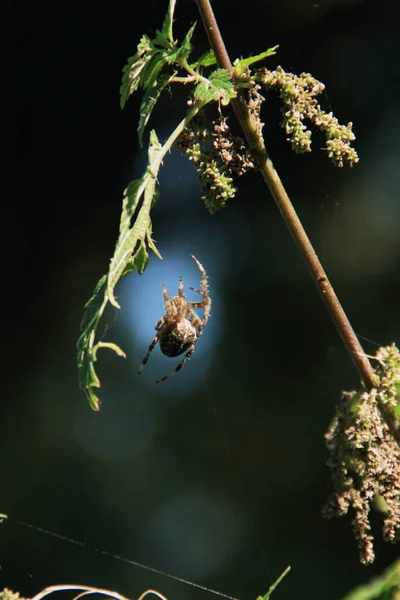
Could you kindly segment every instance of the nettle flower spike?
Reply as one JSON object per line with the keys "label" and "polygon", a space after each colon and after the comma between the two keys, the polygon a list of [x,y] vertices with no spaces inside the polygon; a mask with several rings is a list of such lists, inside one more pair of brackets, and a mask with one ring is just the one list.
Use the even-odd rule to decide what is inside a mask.
{"label": "nettle flower spike", "polygon": [[[372,563],[375,557],[369,515],[372,505],[384,513],[382,532],[385,541],[395,542],[400,530],[400,448],[393,434],[398,428],[398,391],[400,383],[400,352],[394,345],[378,349],[375,358],[378,362],[377,375],[377,385],[369,391],[352,391],[343,393],[333,421],[325,437],[330,454],[328,465],[331,471],[333,492],[324,510],[324,516],[328,518],[345,515],[350,508],[355,512],[352,522],[353,532],[359,548],[361,563],[366,564]],[[388,409],[392,414],[388,420]]]}
{"label": "nettle flower spike", "polygon": [[328,156],[336,166],[342,167],[346,164],[352,166],[359,161],[358,153],[350,145],[355,139],[351,122],[346,125],[340,125],[336,117],[331,112],[326,114],[314,98],[325,90],[325,85],[307,73],[303,73],[299,76],[284,71],[280,66],[274,72],[263,68],[254,74],[254,79],[263,84],[267,90],[273,90],[278,91],[284,105],[282,109],[283,116],[282,125],[286,132],[293,149],[296,153],[311,152],[311,132],[307,128],[304,122],[306,120],[322,131],[326,137],[326,145]]}
{"label": "nettle flower spike", "polygon": [[211,132],[204,127],[203,119],[199,118],[192,121],[190,125],[181,135],[176,146],[182,153],[186,154],[196,167],[201,183],[202,199],[211,214],[225,207],[227,201],[236,195],[237,189],[233,181],[248,171],[255,168],[255,159],[251,151],[247,148],[243,139],[232,135],[226,118],[221,115],[219,119],[213,121],[213,131]]}

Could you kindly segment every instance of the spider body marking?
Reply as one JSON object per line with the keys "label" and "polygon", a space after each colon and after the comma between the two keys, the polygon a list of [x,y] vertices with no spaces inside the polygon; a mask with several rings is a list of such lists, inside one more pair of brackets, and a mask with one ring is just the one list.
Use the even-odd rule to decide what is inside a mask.
{"label": "spider body marking", "polygon": [[191,345],[196,342],[197,336],[196,330],[188,319],[184,318],[172,324],[165,323],[161,329],[159,343],[161,352],[169,357],[176,357],[188,350]]}
{"label": "spider body marking", "polygon": [[[138,376],[140,376],[154,348],[159,341],[161,352],[169,357],[175,357],[187,352],[182,360],[173,371],[156,382],[157,383],[164,381],[180,371],[193,353],[196,344],[201,335],[210,315],[211,300],[208,294],[207,276],[204,268],[195,256],[191,255],[200,271],[200,289],[189,288],[202,296],[202,300],[198,302],[187,302],[181,277],[179,281],[178,294],[170,300],[165,285],[162,285],[163,295],[165,306],[165,314],[155,325],[156,333],[140,366]],[[194,312],[194,308],[204,308],[203,320]]]}

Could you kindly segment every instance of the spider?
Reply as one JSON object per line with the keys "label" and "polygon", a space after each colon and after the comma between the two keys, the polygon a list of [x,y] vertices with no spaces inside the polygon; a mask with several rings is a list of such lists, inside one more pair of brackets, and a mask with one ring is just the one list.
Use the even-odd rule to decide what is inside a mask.
{"label": "spider", "polygon": [[[195,288],[189,288],[201,295],[203,299],[198,302],[187,301],[184,292],[182,276],[179,281],[178,294],[170,300],[168,294],[166,286],[162,283],[163,296],[165,304],[165,315],[156,323],[155,328],[157,332],[151,343],[138,371],[139,377],[147,362],[151,353],[158,342],[162,353],[170,357],[175,357],[187,352],[182,360],[173,371],[156,382],[158,383],[166,380],[182,369],[191,356],[206,324],[210,315],[211,300],[208,294],[207,276],[204,268],[194,255],[190,255],[199,269],[201,278],[200,290]],[[204,308],[203,320],[194,312],[193,308]]]}

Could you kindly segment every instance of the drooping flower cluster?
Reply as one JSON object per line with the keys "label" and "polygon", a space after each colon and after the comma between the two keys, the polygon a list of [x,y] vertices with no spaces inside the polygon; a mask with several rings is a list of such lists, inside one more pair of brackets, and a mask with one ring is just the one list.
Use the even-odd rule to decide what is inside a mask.
{"label": "drooping flower cluster", "polygon": [[328,113],[322,110],[315,97],[323,92],[326,86],[307,73],[303,73],[299,76],[284,71],[280,66],[274,72],[266,69],[262,69],[256,72],[255,79],[269,89],[278,91],[284,105],[282,109],[283,116],[282,127],[285,129],[293,150],[298,153],[311,152],[311,132],[305,124],[306,120],[322,131],[326,137],[326,145],[328,156],[336,166],[343,167],[345,163],[351,166],[359,161],[357,153],[350,143],[356,139],[352,129],[352,122],[341,126],[332,112]]}
{"label": "drooping flower cluster", "polygon": [[384,513],[382,533],[386,541],[395,542],[400,530],[400,450],[398,442],[398,419],[396,415],[398,405],[397,388],[400,383],[400,354],[395,345],[379,349],[375,357],[378,362],[376,373],[380,379],[376,387],[368,391],[355,391],[343,393],[334,418],[325,437],[330,454],[328,465],[331,471],[333,491],[324,510],[324,516],[329,517],[345,515],[351,508],[355,513],[352,521],[353,533],[358,543],[361,563],[370,564],[374,559],[373,538],[369,515],[372,506],[377,506]]}
{"label": "drooping flower cluster", "polygon": [[221,117],[213,122],[213,130],[211,134],[200,121],[193,121],[180,137],[176,146],[182,152],[188,155],[189,159],[194,163],[200,175],[202,194],[202,199],[211,214],[224,207],[228,199],[233,198],[238,190],[232,182],[248,171],[255,168],[255,162],[251,152],[246,147],[243,139],[232,134],[226,118]]}

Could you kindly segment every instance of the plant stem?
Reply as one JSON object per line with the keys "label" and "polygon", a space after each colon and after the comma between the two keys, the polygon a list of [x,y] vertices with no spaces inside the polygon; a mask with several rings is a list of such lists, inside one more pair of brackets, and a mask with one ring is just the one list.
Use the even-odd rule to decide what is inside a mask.
{"label": "plant stem", "polygon": [[[250,113],[242,93],[239,91],[237,98],[232,100],[231,104],[249,145],[255,150],[258,161],[258,166],[288,228],[309,268],[312,277],[348,352],[356,367],[365,386],[368,390],[376,385],[376,377],[372,367],[342,307],[324,270],[279,177],[268,154],[262,137],[259,133],[255,120]],[[234,71],[211,6],[209,0],[197,0],[198,7],[207,33],[210,45],[215,54],[219,67],[227,69],[234,81]]]}

